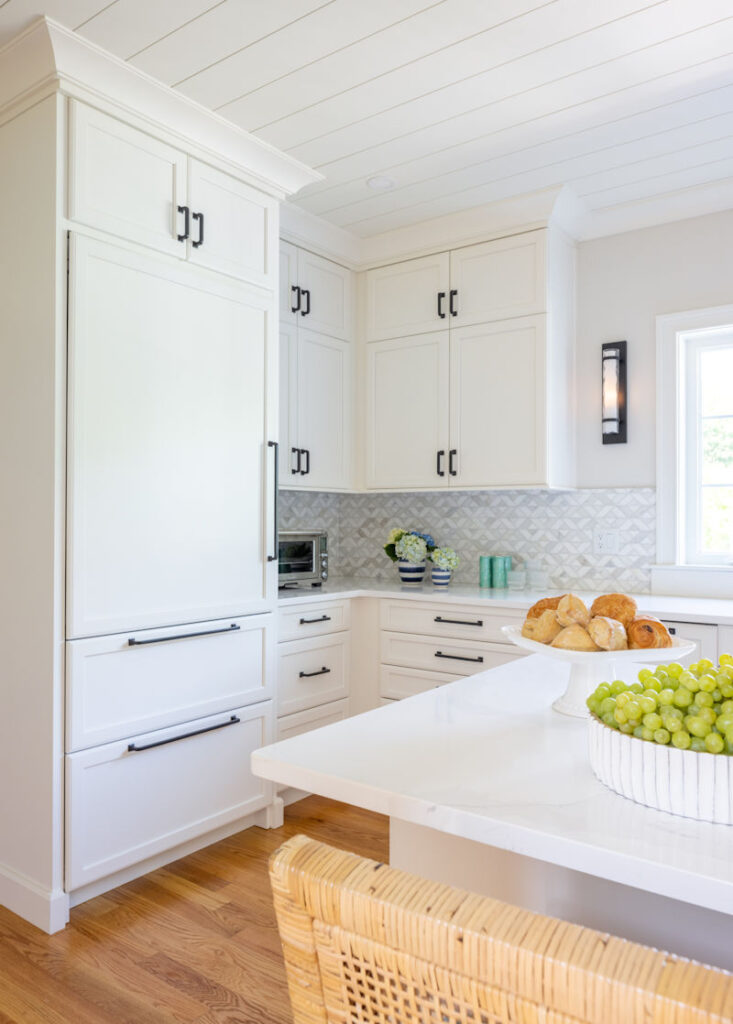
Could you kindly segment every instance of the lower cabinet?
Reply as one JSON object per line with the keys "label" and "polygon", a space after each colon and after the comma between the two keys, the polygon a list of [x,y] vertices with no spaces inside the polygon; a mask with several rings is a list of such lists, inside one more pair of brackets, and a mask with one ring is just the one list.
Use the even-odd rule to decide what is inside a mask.
{"label": "lower cabinet", "polygon": [[288,739],[306,732],[343,720],[349,716],[349,699],[342,699],[314,708],[279,718],[277,725],[277,740],[283,740]]}
{"label": "lower cabinet", "polygon": [[718,625],[703,623],[696,623],[665,620],[665,624],[672,635],[683,639],[696,641],[696,647],[692,654],[680,660],[685,665],[695,662],[702,658],[707,658],[716,663],[718,658]]}
{"label": "lower cabinet", "polygon": [[259,810],[271,801],[271,784],[254,776],[250,770],[250,753],[272,740],[272,701],[266,701],[70,754],[66,758],[66,889],[72,891]]}

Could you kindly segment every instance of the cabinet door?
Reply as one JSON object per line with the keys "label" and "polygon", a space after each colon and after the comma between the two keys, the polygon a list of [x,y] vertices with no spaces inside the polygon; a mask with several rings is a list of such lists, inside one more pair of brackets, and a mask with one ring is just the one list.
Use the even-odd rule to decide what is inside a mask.
{"label": "cabinet door", "polygon": [[298,317],[301,324],[311,330],[330,336],[348,340],[352,334],[352,323],[351,272],[342,266],[304,250],[298,250],[298,278],[296,283],[301,289],[301,299]]}
{"label": "cabinet door", "polygon": [[185,154],[109,116],[75,101],[70,102],[70,148],[69,219],[184,259],[187,245],[176,237],[183,232],[183,217],[177,213],[177,206],[187,203],[187,158]]}
{"label": "cabinet door", "polygon": [[[403,489],[447,486],[447,473],[449,370],[449,335],[446,330],[415,337],[367,344],[366,483],[367,488]],[[441,450],[443,454],[438,464],[438,454]]]}
{"label": "cabinet door", "polygon": [[350,486],[350,432],[351,414],[350,361],[351,356],[349,343],[300,329],[298,335],[297,402],[298,417],[297,446],[304,450],[303,467],[307,472],[301,477],[303,486],[313,489],[344,489]]}
{"label": "cabinet door", "polygon": [[718,659],[718,627],[712,624],[695,623],[663,620],[672,635],[683,639],[696,641],[697,645],[695,650],[685,658],[680,659],[674,658],[686,666],[703,658],[707,658],[716,663]]}
{"label": "cabinet door", "polygon": [[273,318],[270,297],[173,261],[81,237],[72,238],[69,322],[69,357],[67,634],[69,638],[266,611],[271,607],[277,579],[265,558],[273,543],[271,515],[272,459],[267,445],[268,387],[274,385],[275,365],[269,338]]}
{"label": "cabinet door", "polygon": [[456,451],[455,461],[456,475],[450,477],[451,485],[461,487],[532,485],[546,483],[545,374],[545,317],[537,316],[451,331],[450,350],[450,448]]}
{"label": "cabinet door", "polygon": [[191,211],[191,223],[188,250],[189,259],[196,264],[260,286],[274,287],[277,253],[277,204],[273,199],[228,174],[195,160],[189,160],[189,203]]}
{"label": "cabinet door", "polygon": [[295,290],[298,284],[298,269],[297,265],[298,249],[293,245],[280,241],[279,254],[279,302],[280,322],[295,324],[297,320],[297,294]]}
{"label": "cabinet door", "polygon": [[[384,340],[434,331],[448,326],[449,253],[441,253],[367,271],[366,280],[367,296],[366,341]],[[439,309],[439,294],[443,295]]]}
{"label": "cabinet door", "polygon": [[297,375],[298,371],[297,348],[297,331],[295,326],[281,320],[279,335],[279,423],[280,465],[279,482],[281,487],[290,488],[302,485],[304,478],[298,471],[298,462]]}
{"label": "cabinet door", "polygon": [[450,253],[450,287],[455,293],[451,298],[454,314],[450,316],[451,325],[456,327],[540,313],[546,311],[545,276],[545,230],[513,236],[455,250]]}

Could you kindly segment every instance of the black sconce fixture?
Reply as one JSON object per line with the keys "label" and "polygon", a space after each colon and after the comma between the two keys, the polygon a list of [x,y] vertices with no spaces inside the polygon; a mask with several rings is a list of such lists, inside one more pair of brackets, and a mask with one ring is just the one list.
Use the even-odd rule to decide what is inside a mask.
{"label": "black sconce fixture", "polygon": [[627,443],[627,341],[621,341],[602,344],[602,444],[607,444]]}

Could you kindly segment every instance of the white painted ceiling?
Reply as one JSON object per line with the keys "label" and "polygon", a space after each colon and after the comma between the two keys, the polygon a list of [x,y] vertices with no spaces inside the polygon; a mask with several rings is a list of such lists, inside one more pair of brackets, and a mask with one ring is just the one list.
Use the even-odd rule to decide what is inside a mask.
{"label": "white painted ceiling", "polygon": [[[645,208],[685,215],[733,205],[733,0],[323,0],[0,0],[0,43],[5,42],[39,13],[45,14],[320,171],[326,180],[303,191],[296,200],[300,206],[364,238],[440,215],[564,184],[592,214]],[[385,175],[395,183],[389,191],[375,192],[365,182],[373,175]]]}

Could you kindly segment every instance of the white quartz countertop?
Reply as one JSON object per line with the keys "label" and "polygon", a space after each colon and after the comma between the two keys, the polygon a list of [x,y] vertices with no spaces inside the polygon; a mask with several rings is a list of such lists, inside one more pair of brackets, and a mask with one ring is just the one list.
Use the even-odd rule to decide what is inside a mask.
{"label": "white quartz countertop", "polygon": [[[563,590],[523,591],[484,589],[477,585],[453,584],[446,588],[435,588],[428,581],[418,587],[401,585],[398,581],[332,577],[322,587],[279,590],[279,603],[318,603],[339,598],[380,597],[432,602],[466,604],[485,604],[501,609],[526,610],[540,598],[568,592]],[[649,594],[632,594],[641,610],[669,620],[726,624],[733,625],[733,600],[653,595]],[[598,592],[573,591],[589,605]]]}
{"label": "white quartz countertop", "polygon": [[532,656],[261,749],[252,754],[252,769],[258,776],[410,822],[733,915],[733,827],[696,821],[645,808],[610,791],[593,776],[587,754],[587,722],[558,714],[549,706],[567,685],[567,665]]}

